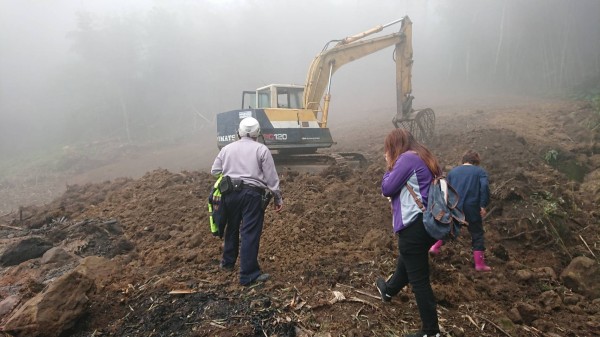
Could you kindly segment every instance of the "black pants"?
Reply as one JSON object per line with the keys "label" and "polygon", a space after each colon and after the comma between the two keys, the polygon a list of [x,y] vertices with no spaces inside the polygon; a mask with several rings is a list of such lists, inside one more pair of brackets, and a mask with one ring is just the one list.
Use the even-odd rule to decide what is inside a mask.
{"label": "black pants", "polygon": [[[261,207],[261,194],[255,190],[247,189],[243,189],[239,191],[234,191],[222,197],[222,201],[225,205],[227,222],[224,235],[224,242],[223,255],[221,263],[226,266],[233,266],[240,254],[240,284],[245,285],[250,283],[256,279],[261,273],[258,261],[258,254],[264,219],[264,212]],[[241,238],[241,248],[240,245],[240,236]]]}
{"label": "black pants", "polygon": [[422,332],[429,334],[435,334],[439,332],[438,319],[436,309],[436,301],[431,287],[429,275],[429,260],[428,251],[431,245],[436,242],[426,231],[420,216],[417,221],[398,233],[399,254],[396,269],[391,278],[386,282],[387,288],[387,293],[392,296],[397,294],[400,290],[410,283],[416,300],[422,324]]}
{"label": "black pants", "polygon": [[466,218],[467,222],[469,223],[468,230],[471,236],[472,246],[473,251],[485,251],[484,233],[483,224],[482,218],[480,214],[480,207],[477,205],[464,205],[464,211]]}

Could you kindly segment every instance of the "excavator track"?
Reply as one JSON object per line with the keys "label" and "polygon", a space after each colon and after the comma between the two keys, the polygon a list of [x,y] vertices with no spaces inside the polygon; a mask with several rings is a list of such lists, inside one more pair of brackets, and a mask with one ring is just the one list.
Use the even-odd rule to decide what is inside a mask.
{"label": "excavator track", "polygon": [[343,168],[349,167],[347,168],[357,169],[366,167],[368,162],[365,156],[361,153],[349,152],[335,152],[337,153],[315,154],[300,154],[296,155],[282,154],[273,154],[273,158],[276,165],[280,168],[295,170],[314,173],[319,172],[333,165]]}

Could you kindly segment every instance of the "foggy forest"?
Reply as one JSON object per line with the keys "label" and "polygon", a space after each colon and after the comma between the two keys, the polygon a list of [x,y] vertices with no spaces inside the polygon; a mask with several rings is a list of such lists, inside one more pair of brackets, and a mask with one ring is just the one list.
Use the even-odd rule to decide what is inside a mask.
{"label": "foggy forest", "polygon": [[[43,152],[88,142],[113,140],[123,143],[146,143],[184,137],[199,133],[215,135],[214,120],[216,113],[238,108],[242,90],[252,90],[270,83],[304,84],[308,65],[328,41],[345,37],[408,15],[414,23],[414,53],[413,88],[421,102],[438,92],[462,95],[475,94],[482,91],[589,97],[599,94],[600,54],[600,2],[594,0],[568,1],[564,0],[430,1],[243,1],[29,1],[3,0],[0,5],[0,154],[5,159]],[[395,105],[391,49],[345,67],[335,78],[333,92],[335,97],[332,118]]]}

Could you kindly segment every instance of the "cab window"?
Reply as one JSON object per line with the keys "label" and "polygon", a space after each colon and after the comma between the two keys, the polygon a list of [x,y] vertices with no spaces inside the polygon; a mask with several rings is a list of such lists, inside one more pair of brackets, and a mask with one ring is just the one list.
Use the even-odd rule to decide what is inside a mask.
{"label": "cab window", "polygon": [[268,92],[259,92],[258,95],[258,108],[270,108],[270,93]]}
{"label": "cab window", "polygon": [[298,109],[302,108],[302,103],[303,90],[294,88],[277,88],[277,103],[279,108],[285,108]]}

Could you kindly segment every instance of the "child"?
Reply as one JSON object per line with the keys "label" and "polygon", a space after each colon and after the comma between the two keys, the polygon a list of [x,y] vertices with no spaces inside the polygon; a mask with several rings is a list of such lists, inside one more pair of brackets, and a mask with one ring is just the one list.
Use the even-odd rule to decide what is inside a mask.
{"label": "child", "polygon": [[[485,249],[484,242],[483,217],[487,215],[486,208],[489,202],[489,185],[487,172],[483,168],[479,167],[480,161],[480,155],[475,151],[469,150],[463,155],[462,162],[463,164],[454,168],[448,173],[447,178],[448,182],[453,186],[460,196],[458,207],[464,212],[466,220],[469,224],[468,229],[471,235],[473,255],[475,263],[475,269],[478,271],[491,271],[491,268],[485,264],[484,257],[484,253]],[[443,242],[439,239],[430,249],[430,254],[437,254]]]}

